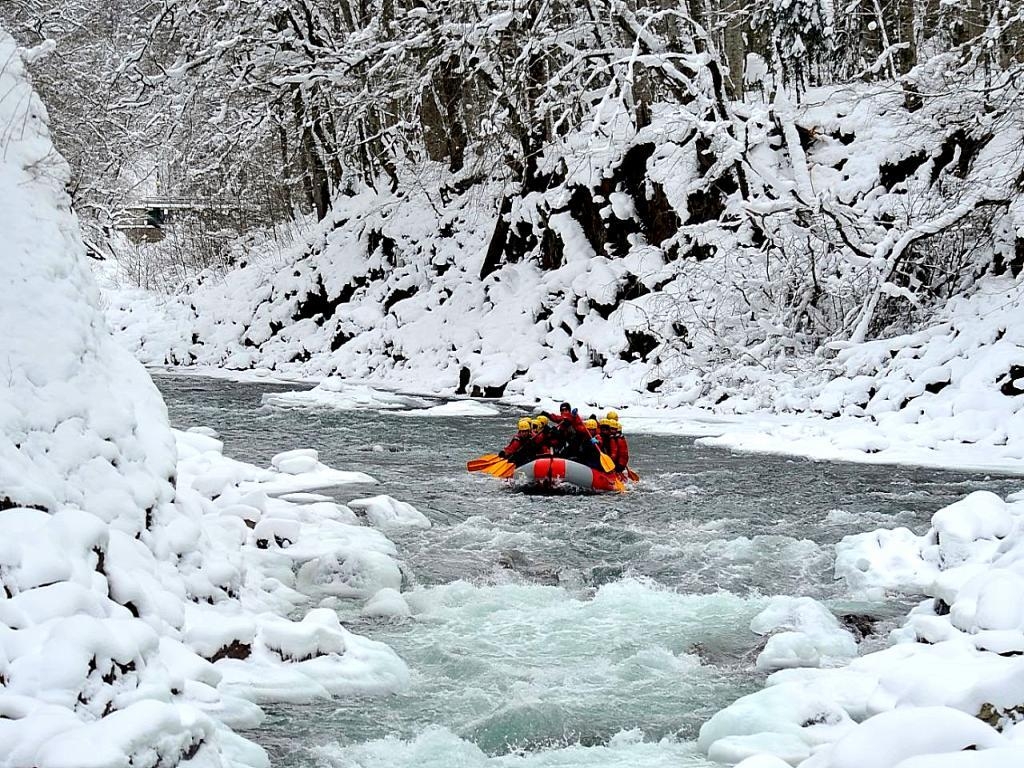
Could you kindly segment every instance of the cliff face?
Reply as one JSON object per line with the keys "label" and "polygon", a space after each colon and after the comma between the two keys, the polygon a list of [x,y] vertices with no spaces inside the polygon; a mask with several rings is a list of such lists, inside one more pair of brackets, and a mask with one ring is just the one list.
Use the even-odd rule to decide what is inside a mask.
{"label": "cliff face", "polygon": [[[242,269],[202,278],[173,302],[177,339],[167,335],[165,316],[137,296],[112,298],[112,321],[144,360],[274,369],[307,375],[341,374],[448,392],[537,396],[569,390],[610,402],[653,394],[663,403],[689,402],[720,408],[813,408],[819,387],[843,371],[835,351],[939,323],[948,301],[972,296],[987,279],[1014,279],[1024,262],[1020,130],[1012,108],[987,105],[982,94],[911,102],[898,90],[863,86],[812,90],[799,108],[778,97],[772,104],[733,103],[726,114],[673,104],[654,109],[651,124],[637,131],[624,112],[596,112],[592,125],[546,150],[530,192],[512,189],[469,167],[457,180],[432,166],[408,168],[398,194],[365,190],[337,200],[332,213],[303,247],[276,261],[254,256]],[[972,128],[968,116],[987,109],[992,118]]]}

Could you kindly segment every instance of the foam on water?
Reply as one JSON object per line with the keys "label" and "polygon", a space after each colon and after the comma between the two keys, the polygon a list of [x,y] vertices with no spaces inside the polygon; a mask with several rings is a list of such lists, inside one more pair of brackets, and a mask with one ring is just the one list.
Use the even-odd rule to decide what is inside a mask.
{"label": "foam on water", "polygon": [[606,744],[593,746],[574,744],[554,749],[490,756],[472,743],[460,738],[446,728],[430,727],[414,738],[407,740],[388,738],[351,746],[329,745],[314,750],[319,764],[333,768],[590,768],[720,768],[719,764],[710,762],[696,751],[693,743],[669,738],[656,742],[644,742],[642,734],[636,731],[620,732]]}
{"label": "foam on water", "polygon": [[[476,585],[464,582],[414,590],[404,594],[413,614],[410,626],[382,625],[364,630],[389,643],[414,670],[413,690],[390,701],[392,712],[403,712],[399,729],[408,737],[430,724],[441,725],[491,755],[568,743],[604,744],[623,728],[639,728],[649,740],[670,736],[693,736],[702,719],[711,714],[708,704],[755,687],[749,658],[761,640],[748,630],[750,619],[764,607],[763,599],[744,599],[725,592],[707,595],[681,594],[644,579],[628,578],[602,585],[588,597],[560,587],[525,584]],[[359,707],[336,710],[350,738]]]}

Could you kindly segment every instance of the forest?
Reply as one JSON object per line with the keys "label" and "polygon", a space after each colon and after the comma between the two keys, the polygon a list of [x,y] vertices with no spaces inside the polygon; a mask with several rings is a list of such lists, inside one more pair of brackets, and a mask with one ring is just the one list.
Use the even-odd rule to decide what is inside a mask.
{"label": "forest", "polygon": [[[556,351],[601,367],[610,358],[713,367],[740,346],[758,367],[795,355],[827,357],[847,345],[922,328],[951,297],[969,294],[985,276],[1016,275],[1024,262],[1023,60],[1024,5],[1006,0],[855,0],[841,7],[826,0],[643,2],[619,0],[496,2],[253,2],[72,0],[52,4],[31,0],[3,6],[3,21],[28,51],[34,81],[50,110],[56,145],[73,166],[72,198],[95,255],[118,255],[137,284],[175,294],[206,271],[228,272],[270,248],[314,261],[296,285],[276,285],[265,330],[238,335],[238,345],[262,349],[304,318],[323,323],[377,284],[385,312],[419,292],[441,291],[440,304],[460,289],[441,277],[450,265],[478,281],[522,261],[537,266],[554,296],[524,312],[573,340]],[[134,247],[118,238],[117,217],[139,196],[216,203],[226,214],[173,228],[162,247]],[[341,269],[320,258],[325,232],[356,226]],[[588,286],[564,289],[554,272],[576,257],[590,262]],[[579,332],[594,312],[623,326],[611,342]],[[342,348],[367,328],[339,320],[329,337],[331,351]],[[461,386],[488,376],[459,360]],[[285,359],[300,362],[319,350],[292,347]],[[387,365],[401,365],[411,353],[389,348]],[[187,362],[198,355],[164,350],[168,362]],[[496,379],[515,377],[531,364],[526,360]],[[672,375],[649,374],[647,387]],[[401,271],[417,261],[415,278]]]}

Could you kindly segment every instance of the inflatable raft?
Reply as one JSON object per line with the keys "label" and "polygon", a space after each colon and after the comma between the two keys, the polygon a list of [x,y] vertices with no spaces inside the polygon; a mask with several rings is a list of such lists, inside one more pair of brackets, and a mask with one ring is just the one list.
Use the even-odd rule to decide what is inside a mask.
{"label": "inflatable raft", "polygon": [[568,459],[553,457],[543,457],[518,467],[513,476],[513,484],[522,487],[549,490],[567,486],[589,491],[624,491],[624,485],[617,473],[607,473]]}

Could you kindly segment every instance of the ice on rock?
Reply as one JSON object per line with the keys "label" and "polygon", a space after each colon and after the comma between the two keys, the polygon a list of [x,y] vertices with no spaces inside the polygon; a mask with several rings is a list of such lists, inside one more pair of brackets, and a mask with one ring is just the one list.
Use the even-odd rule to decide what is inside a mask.
{"label": "ice on rock", "polygon": [[388,495],[380,495],[375,497],[356,499],[348,502],[348,506],[363,513],[372,526],[384,529],[399,527],[412,527],[429,528],[431,524],[428,518],[407,502],[399,501]]}
{"label": "ice on rock", "polygon": [[780,684],[763,689],[740,699],[711,717],[700,729],[698,746],[713,759],[725,762],[735,762],[758,753],[771,754],[793,764],[809,756],[813,746],[827,742],[851,727],[853,722],[846,710],[825,692],[794,684]]}
{"label": "ice on rock", "polygon": [[755,668],[761,671],[772,671],[785,668],[798,667],[817,667],[822,665],[822,654],[814,639],[802,632],[785,631],[770,636],[764,648],[757,658]]}
{"label": "ice on rock", "polygon": [[275,617],[268,617],[261,622],[259,639],[266,648],[287,661],[303,661],[327,654],[342,654],[345,650],[345,644],[342,628],[335,613],[324,609],[313,609],[298,623]]}
{"label": "ice on rock", "polygon": [[751,631],[763,635],[780,630],[788,630],[772,634],[755,664],[759,670],[769,671],[789,667],[838,665],[857,655],[857,645],[852,633],[841,626],[838,620],[829,610],[813,599],[778,596],[771,599],[767,607],[750,622]]}
{"label": "ice on rock", "polygon": [[907,589],[920,591],[937,575],[937,567],[924,558],[924,550],[927,545],[925,537],[919,537],[906,528],[901,527],[891,530],[881,529],[873,532],[846,536],[836,546],[835,577],[844,579],[853,594],[881,596],[886,590]]}
{"label": "ice on rock", "polygon": [[895,768],[904,761],[916,756],[975,749],[981,750],[1006,746],[1006,739],[989,726],[972,716],[948,707],[909,707],[882,713],[863,722],[834,744],[803,764],[803,768]]}
{"label": "ice on rock", "polygon": [[272,457],[271,464],[277,470],[287,474],[296,475],[314,471],[319,466],[319,459],[318,452],[313,449],[297,449],[279,453]]}
{"label": "ice on rock", "polygon": [[411,609],[407,602],[397,590],[392,588],[383,588],[371,597],[362,608],[361,614],[370,617],[395,618],[406,618],[411,616]]}
{"label": "ice on rock", "polygon": [[402,580],[400,568],[393,558],[384,553],[371,551],[349,551],[329,554],[311,560],[302,565],[297,576],[297,587],[305,594],[320,597],[332,595],[337,597],[365,599],[385,588],[400,589]]}
{"label": "ice on rock", "polygon": [[251,657],[241,660],[226,657],[216,663],[217,670],[223,675],[221,689],[252,702],[283,701],[302,703],[331,696],[382,695],[392,693],[409,685],[408,667],[388,646],[348,632],[340,624],[335,613],[326,609],[312,609],[300,623],[269,615],[261,618]]}
{"label": "ice on rock", "polygon": [[940,510],[933,515],[932,524],[937,534],[939,554],[944,567],[956,565],[971,558],[978,548],[969,546],[980,540],[989,540],[988,551],[994,552],[998,546],[996,541],[1007,536],[1013,528],[1013,520],[1003,500],[990,491],[976,491],[963,499]]}

